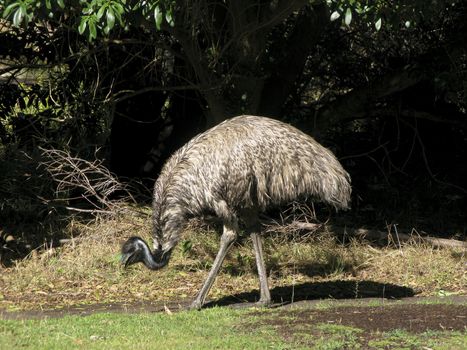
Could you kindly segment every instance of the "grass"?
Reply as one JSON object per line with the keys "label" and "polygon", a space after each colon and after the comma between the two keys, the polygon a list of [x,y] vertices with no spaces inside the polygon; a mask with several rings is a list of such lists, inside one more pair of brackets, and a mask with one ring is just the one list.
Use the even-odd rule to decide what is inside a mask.
{"label": "grass", "polygon": [[[214,307],[200,312],[150,313],[134,314],[100,313],[87,316],[68,316],[56,319],[0,321],[0,349],[71,349],[78,348],[101,349],[264,349],[377,349],[400,348],[463,349],[467,347],[466,331],[432,331],[416,334],[403,330],[377,332],[343,324],[330,324],[305,318],[296,320],[297,313],[282,311],[281,318],[272,310],[240,310]],[[33,252],[10,268],[3,268],[0,274],[0,308],[12,310],[61,308],[71,305],[102,303],[129,303],[137,301],[174,301],[193,298],[204,280],[218,248],[218,236],[213,230],[192,226],[187,229],[168,266],[160,271],[152,272],[138,264],[126,270],[121,267],[119,260],[120,245],[128,236],[139,235],[149,240],[150,224],[148,217],[129,213],[111,218],[99,218],[87,225],[72,220],[63,234],[77,238],[61,248],[47,247]],[[265,238],[264,246],[271,287],[276,298],[326,298],[314,307],[322,313],[334,308],[332,299],[341,297],[352,298],[375,296],[384,304],[381,298],[391,293],[391,284],[400,289],[412,289],[423,295],[435,296],[466,293],[465,256],[449,249],[439,250],[419,244],[409,244],[399,248],[389,247],[375,248],[363,242],[353,241],[343,246],[328,231],[304,238],[291,235],[272,234]],[[258,297],[254,255],[248,239],[240,242],[231,250],[209,296],[212,300],[234,295],[240,300]]]}
{"label": "grass", "polygon": [[416,349],[461,350],[467,348],[467,336],[465,332],[437,332],[429,331],[419,334],[412,334],[406,331],[397,329],[390,332],[374,334],[373,339],[368,342],[368,347],[379,349]]}
{"label": "grass", "polygon": [[[79,238],[64,246],[57,248],[51,247],[32,252],[29,256],[12,267],[2,269],[0,276],[0,308],[23,309],[58,307],[83,303],[127,302],[144,300],[151,301],[164,301],[193,298],[204,280],[218,248],[219,237],[214,231],[192,227],[187,229],[168,266],[160,271],[151,272],[138,263],[125,271],[119,263],[119,251],[121,243],[130,236],[139,234],[150,241],[150,219],[129,213],[123,216],[98,219],[86,225],[73,221],[68,226],[68,235]],[[355,241],[342,246],[329,232],[323,232],[310,237],[300,238],[275,234],[267,236],[264,245],[271,287],[282,297],[293,298],[295,293],[305,289],[320,298],[353,298],[373,296],[378,297],[390,296],[388,286],[393,285],[410,289],[421,295],[436,295],[465,294],[467,282],[464,269],[465,257],[448,249],[440,250],[418,244],[406,245],[399,249],[392,247],[374,248],[367,244]],[[217,299],[235,294],[240,298],[244,292],[256,292],[258,287],[253,250],[249,240],[245,239],[232,248],[209,295],[209,299]]]}
{"label": "grass", "polygon": [[313,349],[331,350],[346,349],[361,349],[365,348],[376,349],[447,349],[458,350],[465,349],[467,345],[467,334],[460,332],[429,331],[419,334],[415,334],[402,330],[397,329],[389,332],[375,332],[364,335],[362,329],[346,326],[338,325],[320,324],[316,327],[317,335],[308,342]]}
{"label": "grass", "polygon": [[84,317],[70,316],[54,319],[11,321],[0,320],[0,349],[120,349],[292,349],[361,349],[365,348],[378,349],[465,349],[467,345],[467,332],[430,331],[418,334],[413,334],[403,330],[395,330],[387,332],[367,332],[361,329],[343,325],[322,323],[291,326],[284,323],[279,326],[266,322],[274,312],[268,311],[233,310],[229,308],[213,308],[199,312],[195,311],[170,314],[96,314]]}
{"label": "grass", "polygon": [[328,350],[335,349],[357,349],[361,347],[359,339],[359,334],[363,332],[363,330],[357,328],[346,326],[340,325],[326,324],[322,323],[317,325],[315,331],[317,335],[313,341],[312,339],[313,344],[316,349],[324,349]]}
{"label": "grass", "polygon": [[253,349],[282,348],[283,341],[272,336],[264,330],[246,330],[240,331],[237,327],[244,312],[218,308],[200,312],[186,312],[169,315],[159,314],[122,315],[118,314],[97,314],[86,317],[67,317],[58,319],[19,321],[0,321],[0,349],[83,349],[223,349]]}

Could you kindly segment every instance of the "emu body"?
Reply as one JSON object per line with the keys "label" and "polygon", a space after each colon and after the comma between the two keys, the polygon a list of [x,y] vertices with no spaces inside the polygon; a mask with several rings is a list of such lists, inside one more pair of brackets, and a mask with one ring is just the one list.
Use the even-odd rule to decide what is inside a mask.
{"label": "emu body", "polygon": [[271,300],[263,256],[258,215],[266,209],[299,200],[314,199],[342,209],[348,208],[351,192],[350,177],[332,153],[308,135],[289,125],[269,118],[253,116],[240,116],[225,121],[195,137],[172,155],[164,166],[155,184],[153,206],[153,226],[154,248],[153,252],[141,238],[132,237],[122,246],[122,261],[125,266],[142,261],[149,269],[159,269],[166,265],[186,223],[190,218],[212,213],[222,220],[224,227],[220,242],[220,248],[206,281],[192,304],[192,308],[201,308],[228,251],[239,234],[239,222],[243,222],[246,228],[244,232],[252,237],[260,283],[260,304],[269,304]]}

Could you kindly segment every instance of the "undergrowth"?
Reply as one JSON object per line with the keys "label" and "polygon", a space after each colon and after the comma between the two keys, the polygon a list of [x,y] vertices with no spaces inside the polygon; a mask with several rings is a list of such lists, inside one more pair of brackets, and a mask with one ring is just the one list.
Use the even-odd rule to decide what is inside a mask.
{"label": "undergrowth", "polygon": [[[141,263],[124,270],[121,265],[119,252],[122,242],[130,236],[138,234],[150,242],[150,210],[138,209],[138,214],[131,210],[114,217],[101,217],[86,225],[73,220],[67,226],[68,235],[74,237],[65,245],[58,247],[46,247],[31,252],[28,257],[7,268],[0,268],[0,308],[45,308],[86,303],[130,302],[135,301],[162,301],[190,299],[194,297],[207,274],[218,248],[219,237],[214,230],[206,226],[190,225],[185,232],[167,267],[159,271],[148,271]],[[427,295],[466,294],[465,255],[450,249],[437,249],[421,244],[407,244],[399,248],[391,246],[375,247],[366,242],[353,240],[346,244],[339,243],[332,232],[323,229],[305,237],[294,234],[267,234],[264,240],[265,256],[273,297],[276,301],[306,298],[398,297],[416,294]],[[235,295],[238,300],[252,300],[258,298],[258,287],[253,249],[250,240],[246,238],[239,241],[230,251],[208,298],[217,300]],[[147,216],[140,214],[146,210]]]}

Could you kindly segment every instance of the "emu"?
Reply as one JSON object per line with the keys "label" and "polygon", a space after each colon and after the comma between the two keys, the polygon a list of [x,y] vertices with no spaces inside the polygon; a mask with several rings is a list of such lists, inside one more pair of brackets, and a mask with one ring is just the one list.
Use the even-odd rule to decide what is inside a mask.
{"label": "emu", "polygon": [[[209,214],[217,216],[223,223],[223,232],[220,239],[220,247],[208,276],[191,306],[196,309],[201,308],[229,249],[240,234],[249,234],[253,242],[260,285],[259,305],[269,305],[271,300],[260,235],[259,214],[272,207],[289,203],[296,200],[315,199],[331,205],[337,209],[348,209],[351,192],[350,177],[332,153],[308,135],[289,125],[271,118],[244,115],[232,118],[196,136],[172,155],[164,166],[154,186],[153,207],[153,252],[140,237],[132,237],[122,245],[122,262],[126,267],[141,261],[148,269],[157,270],[167,265],[173,249],[179,240],[185,223],[191,218]],[[239,229],[240,221],[245,225],[242,233]]]}

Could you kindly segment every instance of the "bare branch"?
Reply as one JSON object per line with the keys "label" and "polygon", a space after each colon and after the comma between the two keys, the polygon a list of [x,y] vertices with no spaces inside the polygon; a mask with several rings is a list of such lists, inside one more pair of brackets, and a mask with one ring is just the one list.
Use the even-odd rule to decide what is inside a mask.
{"label": "bare branch", "polygon": [[393,232],[389,230],[385,232],[377,230],[360,228],[356,229],[342,228],[332,228],[339,234],[344,232],[348,235],[377,241],[382,240],[393,242],[403,242],[426,243],[438,248],[457,248],[467,252],[467,242],[450,239],[446,239],[427,236],[421,236],[414,230],[410,233]]}
{"label": "bare branch", "polygon": [[[52,202],[52,205],[61,206],[69,210],[77,212],[97,214],[114,214],[128,210],[127,202],[136,203],[131,193],[129,186],[119,181],[103,164],[102,160],[89,161],[84,159],[72,156],[68,151],[53,149],[45,149],[41,148],[42,154],[46,160],[41,163],[57,184],[57,199],[53,201],[46,201],[47,203]],[[74,199],[78,199],[87,204],[90,208],[86,207],[82,208],[59,203],[67,203]]]}
{"label": "bare branch", "polygon": [[315,133],[325,130],[329,127],[347,119],[355,119],[359,115],[364,114],[366,106],[380,99],[413,86],[424,79],[424,75],[421,71],[417,70],[403,68],[399,71],[393,72],[361,88],[355,89],[340,97],[328,107],[318,111],[315,121]]}

